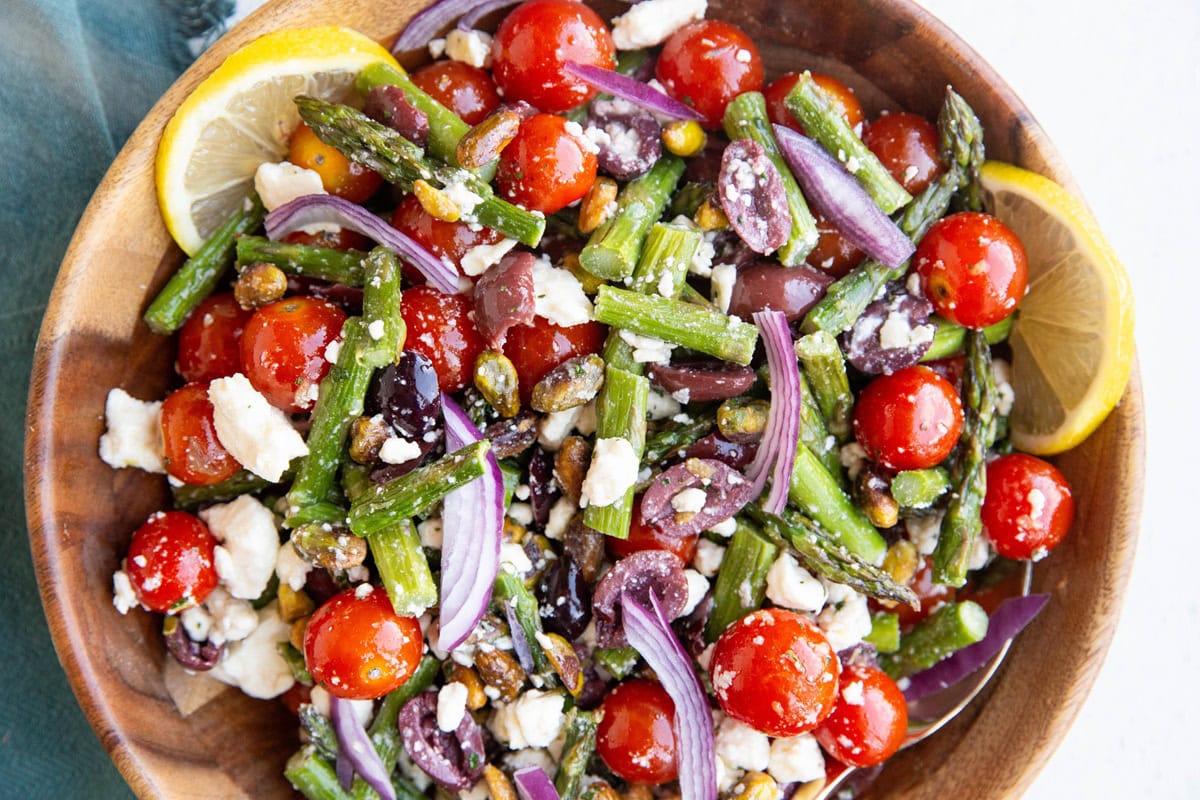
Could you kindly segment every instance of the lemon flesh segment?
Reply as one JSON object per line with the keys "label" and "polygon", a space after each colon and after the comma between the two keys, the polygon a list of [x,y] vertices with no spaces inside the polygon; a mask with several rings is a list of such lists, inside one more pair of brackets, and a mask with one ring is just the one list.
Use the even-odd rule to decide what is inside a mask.
{"label": "lemon flesh segment", "polygon": [[289,135],[300,123],[292,98],[303,93],[334,102],[343,102],[353,95],[355,78],[364,66],[381,61],[396,66],[390,54],[373,40],[350,29],[326,26],[277,32],[260,38],[233,54],[192,92],[169,122],[161,140],[156,163],[156,184],[160,208],[169,231],[184,251],[191,255],[252,191],[255,170],[264,162],[277,162],[286,156]]}
{"label": "lemon flesh segment", "polygon": [[1051,454],[1067,450],[1083,441],[1107,416],[1122,396],[1131,371],[1134,346],[1132,293],[1126,272],[1083,203],[1051,180],[1005,163],[987,162],[980,173],[986,207],[1015,231],[1026,249],[1029,265],[1029,292],[1020,305],[1010,341],[1013,352],[1013,381],[1016,398],[1009,425],[1014,446],[1030,453]]}

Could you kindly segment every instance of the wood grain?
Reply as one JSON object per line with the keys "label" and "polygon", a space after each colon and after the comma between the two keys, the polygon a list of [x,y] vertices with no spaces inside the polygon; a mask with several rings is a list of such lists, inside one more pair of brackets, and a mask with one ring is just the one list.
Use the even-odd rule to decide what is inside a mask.
{"label": "wood grain", "polygon": [[[25,473],[28,520],[42,598],[58,653],[83,709],[118,767],[140,798],[284,798],[292,795],[281,775],[282,764],[296,745],[294,726],[279,703],[253,701],[231,690],[187,718],[180,717],[167,695],[162,676],[163,647],[150,614],[118,615],[112,606],[110,579],[133,529],[167,500],[163,481],[131,470],[112,472],[96,456],[106,392],[117,385],[142,398],[160,397],[169,379],[174,342],[150,334],[140,323],[140,311],[182,259],[159,218],[153,187],[153,158],[161,129],[187,93],[235,49],[264,32],[288,26],[337,23],[354,27],[382,41],[389,41],[420,3],[409,0],[277,0],[247,19],[200,59],[153,108],[114,162],[83,217],[61,268],[37,347],[29,402]],[[1057,461],[1077,491],[1079,519],[1064,545],[1035,571],[1035,589],[1054,594],[1047,610],[1019,640],[993,686],[950,727],[891,762],[868,796],[896,798],[960,797],[976,800],[1019,796],[1058,744],[1089,691],[1114,632],[1134,551],[1141,502],[1144,437],[1141,386],[1136,370],[1120,408],[1083,446]],[[989,154],[1072,184],[1061,160],[1020,101],[984,61],[928,14],[906,0],[742,0],[714,1],[709,15],[738,22],[761,44],[770,74],[807,66],[830,71],[854,85],[869,110],[904,107],[934,117],[945,85],[953,84],[979,111],[987,131]],[[598,3],[609,17],[620,6]]]}

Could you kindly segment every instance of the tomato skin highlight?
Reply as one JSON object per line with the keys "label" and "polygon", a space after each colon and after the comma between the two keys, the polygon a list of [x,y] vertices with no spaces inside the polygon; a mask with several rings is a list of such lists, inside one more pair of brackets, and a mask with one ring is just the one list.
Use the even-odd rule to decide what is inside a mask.
{"label": "tomato skin highlight", "polygon": [[471,381],[475,360],[484,349],[484,342],[471,317],[475,304],[466,294],[447,295],[429,286],[419,286],[402,292],[401,312],[407,326],[406,349],[418,352],[430,359],[437,374],[440,391],[451,393],[460,391]]}
{"label": "tomato skin highlight", "polygon": [[952,451],[960,436],[963,423],[962,403],[953,386],[940,375],[925,366],[912,366],[875,378],[861,393],[854,409],[854,427],[856,438],[872,460],[894,471],[928,468],[941,463]]}
{"label": "tomato skin highlight", "polygon": [[[807,135],[800,124],[786,107],[786,98],[800,78],[800,73],[792,72],[783,75],[762,90],[767,103],[768,117],[772,123],[788,127],[802,134]],[[811,73],[812,79],[840,110],[843,117],[852,129],[859,130],[864,120],[863,108],[851,88],[833,76],[817,73]]]}
{"label": "tomato skin highlight", "polygon": [[918,194],[946,170],[939,156],[939,141],[936,127],[923,117],[907,112],[892,112],[881,116],[869,125],[863,133],[863,142],[897,181],[912,195]]}
{"label": "tomato skin highlight", "polygon": [[1015,233],[994,216],[976,212],[961,212],[941,219],[933,225],[918,246],[912,262],[920,280],[921,290],[941,316],[965,327],[979,329],[995,324],[1011,314],[1025,294],[1028,278],[1026,251]]}
{"label": "tomato skin highlight", "polygon": [[231,477],[241,469],[241,465],[221,444],[216,434],[213,407],[208,397],[209,383],[191,383],[168,395],[163,402],[161,424],[163,437],[165,466],[171,476],[186,484],[200,486],[216,484]]}
{"label": "tomato skin highlight", "polygon": [[246,325],[240,344],[242,370],[256,390],[263,394],[271,404],[290,414],[311,410],[315,402],[315,388],[331,366],[324,356],[326,346],[339,337],[346,317],[342,310],[330,302],[312,297],[297,296],[280,300],[257,309]]}
{"label": "tomato skin highlight", "polygon": [[674,780],[679,776],[673,727],[674,704],[664,688],[658,683],[641,679],[632,679],[624,682],[608,693],[601,706],[596,738],[596,752],[615,775],[632,783],[657,785]]}
{"label": "tomato skin highlight", "polygon": [[[697,550],[699,534],[687,536],[668,536],[655,526],[644,521],[639,510],[632,515],[629,535],[625,540],[610,536],[604,539],[610,554],[615,560],[639,551],[650,550],[665,550],[674,554],[685,564],[690,563]],[[642,495],[634,497],[634,508],[640,510]]]}
{"label": "tomato skin highlight", "polygon": [[[439,220],[425,211],[416,197],[410,194],[403,198],[394,211],[390,224],[425,247],[436,256],[451,261],[462,276],[461,259],[473,248],[479,245],[498,243],[504,236],[490,228],[480,227],[476,230],[466,223]],[[405,285],[424,285],[427,281],[422,273],[405,261],[402,266]]]}
{"label": "tomato skin highlight", "polygon": [[820,629],[808,618],[796,612],[779,608],[770,608],[753,612],[730,625],[718,640],[713,651],[710,674],[719,705],[726,714],[770,736],[793,736],[812,730],[833,711],[836,700],[840,665],[836,654]]}
{"label": "tomato skin highlight", "polygon": [[327,600],[310,618],[304,636],[305,659],[314,679],[335,696],[348,699],[373,699],[384,695],[403,684],[414,672],[420,660],[423,644],[421,629],[416,618],[397,616],[384,589],[375,586],[365,597],[359,597],[355,589],[348,589]]}
{"label": "tomato skin highlight", "polygon": [[599,353],[603,347],[607,327],[594,321],[570,327],[558,326],[543,317],[537,316],[531,325],[515,326],[509,329],[503,349],[504,354],[513,362],[519,376],[519,389],[522,402],[528,404],[534,385],[553,368],[573,357]]}
{"label": "tomato skin highlight", "polygon": [[597,156],[582,137],[568,132],[569,123],[565,118],[550,114],[537,114],[523,121],[516,136],[501,153],[496,178],[498,191],[506,200],[533,211],[552,214],[582,198],[595,181],[598,167]]}
{"label": "tomato skin highlight", "polygon": [[1059,545],[1070,529],[1074,518],[1074,501],[1071,489],[1062,473],[1047,461],[1022,453],[1012,453],[998,458],[987,465],[987,491],[982,511],[984,531],[999,554],[1010,559],[1039,559]]}
{"label": "tomato skin highlight", "polygon": [[323,143],[308,126],[302,121],[290,137],[287,160],[298,166],[313,170],[320,175],[325,191],[354,203],[363,203],[373,195],[383,183],[382,177],[370,169],[347,159],[339,150]]}
{"label": "tomato skin highlight", "polygon": [[833,711],[814,732],[821,747],[841,763],[862,768],[881,764],[893,755],[903,743],[907,731],[908,719],[907,702],[895,681],[877,667],[853,664],[844,668],[840,677],[838,701]]}
{"label": "tomato skin highlight", "polygon": [[186,382],[206,382],[235,374],[240,368],[239,344],[245,325],[253,313],[238,306],[232,293],[227,292],[210,296],[197,305],[180,329],[176,365],[177,371]]}
{"label": "tomato skin highlight", "polygon": [[703,20],[680,27],[665,43],[656,65],[656,77],[670,96],[696,109],[704,118],[704,125],[711,129],[720,129],[726,105],[739,94],[763,89],[764,69],[759,51],[747,34],[737,26],[717,20]]}
{"label": "tomato skin highlight", "polygon": [[193,515],[180,511],[155,513],[133,534],[124,566],[136,596],[142,605],[155,612],[173,614],[203,602],[217,585],[218,579],[214,563],[214,553],[217,541],[204,523]]}
{"label": "tomato skin highlight", "polygon": [[447,108],[453,111],[469,125],[476,125],[500,105],[501,99],[497,91],[495,83],[487,70],[454,60],[446,60],[430,64],[413,72],[410,77],[415,84]]}
{"label": "tomato skin highlight", "polygon": [[566,73],[564,67],[567,61],[613,70],[616,50],[609,30],[602,19],[588,6],[572,0],[529,0],[517,6],[501,23],[493,40],[493,77],[506,101],[524,100],[544,112],[561,112],[575,107],[594,98],[597,93],[590,85]]}

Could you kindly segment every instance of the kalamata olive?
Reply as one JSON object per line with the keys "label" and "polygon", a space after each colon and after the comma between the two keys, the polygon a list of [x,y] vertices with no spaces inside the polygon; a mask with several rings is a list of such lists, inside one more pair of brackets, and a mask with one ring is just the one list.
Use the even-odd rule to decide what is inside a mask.
{"label": "kalamata olive", "polygon": [[527,410],[512,418],[498,420],[484,429],[483,436],[491,442],[492,453],[499,459],[508,458],[524,452],[536,442],[539,416]]}
{"label": "kalamata olive", "polygon": [[598,164],[600,170],[622,181],[634,179],[644,173],[661,157],[661,126],[653,115],[625,100],[612,99],[593,101],[584,127],[586,136],[599,147]]}
{"label": "kalamata olive", "polygon": [[710,459],[688,458],[684,463],[673,466],[656,477],[643,495],[641,511],[643,521],[656,527],[668,536],[689,536],[697,534],[731,517],[753,498],[753,485],[745,476],[721,462]]}
{"label": "kalamata olive", "polygon": [[437,377],[431,361],[425,356],[412,350],[403,350],[397,362],[378,371],[372,381],[365,400],[365,413],[369,416],[381,414],[385,422],[401,437],[417,444],[425,456],[439,440],[436,432],[440,419],[441,405]]}
{"label": "kalamata olive", "polygon": [[650,606],[650,592],[654,593],[667,620],[677,617],[687,602],[687,585],[683,562],[673,553],[663,550],[646,550],[633,553],[619,560],[604,576],[597,585],[593,599],[592,608],[596,624],[597,644],[606,648],[626,646],[627,642],[622,624],[621,605],[622,597],[626,594],[646,607]]}
{"label": "kalamata olive", "polygon": [[410,103],[402,89],[392,85],[381,85],[373,88],[368,92],[364,107],[364,113],[392,129],[419,146],[424,147],[428,138],[430,128],[427,114]]}
{"label": "kalamata olive", "polygon": [[533,509],[534,521],[538,526],[545,526],[549,518],[550,511],[559,496],[553,476],[554,456],[540,447],[536,447],[532,454],[529,465],[530,503]]}
{"label": "kalamata olive", "polygon": [[729,313],[748,320],[754,312],[768,309],[782,311],[790,322],[801,318],[822,298],[833,279],[829,275],[804,264],[793,267],[785,267],[773,261],[760,260],[739,270],[731,294]]}
{"label": "kalamata olive", "polygon": [[649,366],[649,373],[652,380],[667,392],[687,402],[705,402],[739,396],[750,389],[756,378],[753,369],[726,362],[712,360],[665,365],[653,364]]}
{"label": "kalamata olive", "polygon": [[583,524],[582,515],[577,515],[568,526],[563,535],[563,551],[570,556],[579,567],[584,579],[590,583],[596,579],[605,556],[605,535]]}
{"label": "kalamata olive", "polygon": [[414,763],[440,785],[455,791],[464,791],[475,785],[481,778],[486,759],[481,729],[470,714],[465,714],[454,732],[441,731],[437,723],[437,689],[430,689],[408,701],[401,709],[398,718],[398,726],[404,748]]}
{"label": "kalamata olive", "polygon": [[788,210],[787,199],[781,175],[761,144],[749,138],[734,140],[725,148],[717,181],[716,195],[733,229],[753,251],[763,254],[771,253],[786,242],[792,230],[792,220]]}
{"label": "kalamata olive", "polygon": [[190,670],[199,672],[211,670],[220,660],[224,651],[224,644],[216,645],[209,641],[198,642],[191,639],[177,617],[172,616],[165,619],[163,628],[164,642],[168,651],[181,665]]}
{"label": "kalamata olive", "polygon": [[584,578],[581,570],[569,553],[564,553],[562,557],[553,561],[543,574],[536,589],[540,612],[544,629],[560,635],[569,640],[575,640],[582,634],[592,617],[592,588]]}
{"label": "kalamata olive", "polygon": [[320,568],[313,568],[307,574],[304,590],[318,607],[344,589],[327,570]]}
{"label": "kalamata olive", "polygon": [[292,295],[306,295],[329,301],[342,308],[348,315],[355,316],[362,315],[363,292],[361,288],[347,286],[309,277],[289,275],[287,279],[287,294]]}
{"label": "kalamata olive", "polygon": [[692,458],[707,459],[714,459],[723,463],[735,470],[742,470],[752,462],[757,453],[758,442],[740,444],[734,443],[715,432],[701,438],[678,453],[678,457],[684,459]]}
{"label": "kalamata olive", "polygon": [[713,598],[711,590],[689,614],[676,620],[672,625],[677,637],[691,656],[698,657],[708,645],[704,635],[705,627],[713,606]]}
{"label": "kalamata olive", "polygon": [[933,312],[933,305],[926,299],[898,290],[868,305],[851,329],[842,335],[841,342],[849,362],[857,369],[868,374],[890,373],[917,364],[932,345],[934,328],[928,321]]}
{"label": "kalamata olive", "polygon": [[599,706],[608,692],[611,682],[600,675],[594,664],[590,659],[591,654],[588,647],[580,643],[575,643],[576,652],[584,665],[584,683],[583,688],[576,700],[576,705],[583,710],[591,710]]}
{"label": "kalamata olive", "polygon": [[509,328],[515,325],[526,325],[533,322],[535,303],[533,276],[534,256],[530,253],[522,251],[507,254],[496,264],[485,271],[476,282],[474,289],[476,327],[490,346],[497,349],[502,347]]}

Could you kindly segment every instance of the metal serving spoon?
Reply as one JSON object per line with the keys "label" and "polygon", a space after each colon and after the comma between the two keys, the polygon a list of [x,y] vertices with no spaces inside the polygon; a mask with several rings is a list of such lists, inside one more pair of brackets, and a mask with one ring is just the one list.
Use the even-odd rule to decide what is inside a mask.
{"label": "metal serving spoon", "polygon": [[[909,704],[909,730],[901,749],[917,744],[941,729],[959,714],[982,690],[997,672],[1013,643],[1010,639],[989,663],[967,678],[940,691]],[[854,772],[856,768],[848,768],[833,780],[818,788],[819,784],[814,782],[814,793],[806,794],[802,791],[792,796],[794,800],[831,800]],[[1032,577],[1032,562],[1025,562],[1021,578],[1021,595],[1028,595],[1031,589]]]}

